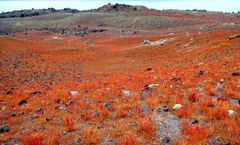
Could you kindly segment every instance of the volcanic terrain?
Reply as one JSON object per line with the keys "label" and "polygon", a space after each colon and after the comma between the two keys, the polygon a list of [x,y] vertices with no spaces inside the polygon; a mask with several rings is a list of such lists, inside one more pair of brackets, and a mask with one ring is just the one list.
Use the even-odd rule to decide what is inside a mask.
{"label": "volcanic terrain", "polygon": [[233,13],[213,12],[202,10],[169,10],[159,11],[140,6],[134,6],[118,4],[108,4],[98,9],[83,11],[71,9],[56,10],[52,8],[41,10],[24,10],[0,14],[0,132],[0,144],[41,145],[76,144],[93,145],[97,144],[120,145],[156,145],[160,144],[187,145],[223,145],[227,144],[236,145],[240,144],[240,47],[240,13]]}

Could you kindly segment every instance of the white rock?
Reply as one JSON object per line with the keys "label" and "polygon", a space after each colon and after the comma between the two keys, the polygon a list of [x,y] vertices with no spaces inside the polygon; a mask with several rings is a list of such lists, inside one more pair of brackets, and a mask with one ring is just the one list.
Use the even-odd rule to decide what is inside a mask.
{"label": "white rock", "polygon": [[160,85],[158,84],[149,84],[148,87],[152,88]]}
{"label": "white rock", "polygon": [[179,109],[183,107],[181,104],[175,104],[173,107],[174,110]]}
{"label": "white rock", "polygon": [[228,110],[228,114],[229,116],[233,116],[236,115],[236,112],[232,110]]}
{"label": "white rock", "polygon": [[77,96],[79,92],[77,91],[70,91],[70,95],[73,96]]}
{"label": "white rock", "polygon": [[127,97],[129,97],[131,94],[132,93],[128,90],[122,90],[122,94]]}

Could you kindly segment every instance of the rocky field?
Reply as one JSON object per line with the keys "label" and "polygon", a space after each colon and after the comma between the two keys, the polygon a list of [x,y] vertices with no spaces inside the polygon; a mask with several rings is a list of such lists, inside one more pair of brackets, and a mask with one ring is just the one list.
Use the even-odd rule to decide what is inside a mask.
{"label": "rocky field", "polygon": [[27,145],[53,145],[76,144],[93,145],[97,144],[118,145],[206,145],[238,145],[240,136],[240,28],[240,15],[236,13],[230,14],[218,12],[209,12],[202,10],[184,11],[170,10],[162,11],[152,10],[142,6],[116,5],[109,4],[95,10],[74,13],[64,12],[48,13],[30,17],[0,18],[0,143],[6,145],[14,144]]}

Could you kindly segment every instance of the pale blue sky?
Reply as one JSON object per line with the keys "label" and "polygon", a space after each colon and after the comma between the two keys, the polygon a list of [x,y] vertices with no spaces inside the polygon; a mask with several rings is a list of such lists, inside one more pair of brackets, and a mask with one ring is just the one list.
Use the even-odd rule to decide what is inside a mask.
{"label": "pale blue sky", "polygon": [[58,9],[63,8],[69,7],[70,8],[75,8],[81,10],[83,10],[97,8],[109,2],[114,3],[122,3],[134,5],[143,5],[148,7],[149,8],[160,9],[158,10],[167,9],[181,9],[179,10],[188,9],[205,9],[211,11],[237,12],[240,11],[240,0],[0,0],[0,12],[3,12],[15,10],[36,8],[44,8],[53,7]]}

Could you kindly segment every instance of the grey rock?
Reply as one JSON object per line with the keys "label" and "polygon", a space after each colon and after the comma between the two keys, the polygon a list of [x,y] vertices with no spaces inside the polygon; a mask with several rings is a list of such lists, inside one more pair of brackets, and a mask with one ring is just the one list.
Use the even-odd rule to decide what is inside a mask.
{"label": "grey rock", "polygon": [[31,119],[35,119],[38,118],[38,115],[36,114],[29,114],[29,116]]}
{"label": "grey rock", "polygon": [[154,121],[156,125],[157,131],[157,135],[160,140],[163,141],[163,140],[167,141],[169,140],[164,137],[171,137],[171,140],[173,140],[177,138],[181,135],[180,122],[180,118],[172,114],[170,113],[172,112],[158,112],[156,109],[154,116]]}
{"label": "grey rock", "polygon": [[142,114],[146,113],[149,109],[148,105],[144,104],[146,103],[141,103],[140,105],[140,109],[141,113],[144,113]]}
{"label": "grey rock", "polygon": [[144,91],[141,93],[141,98],[144,99],[145,99],[151,96],[151,93]]}

